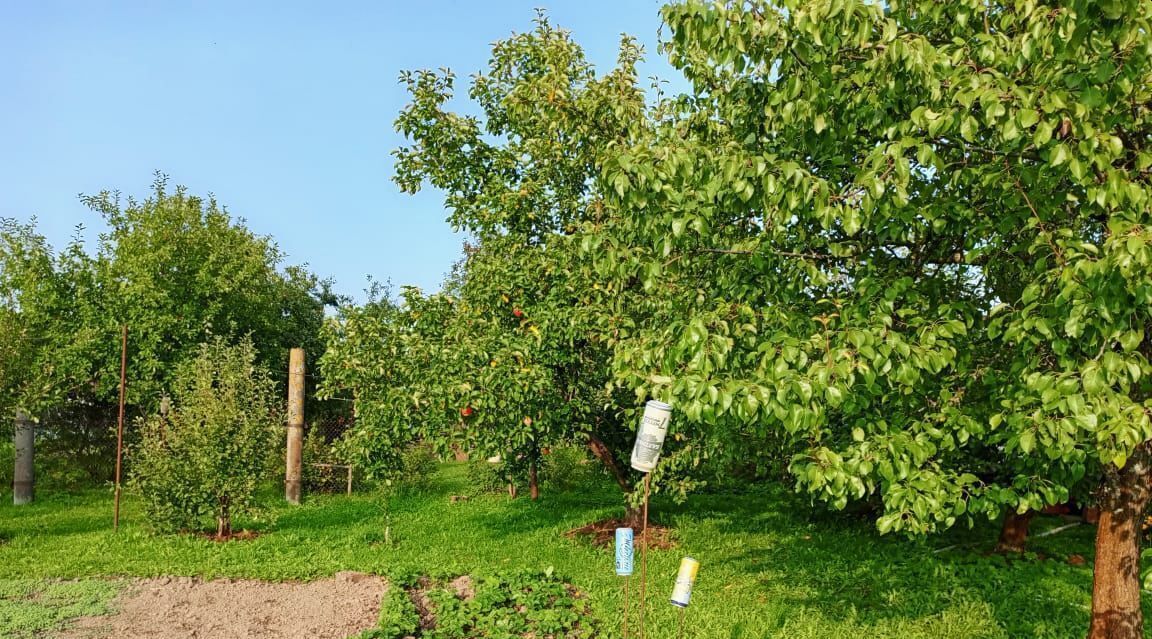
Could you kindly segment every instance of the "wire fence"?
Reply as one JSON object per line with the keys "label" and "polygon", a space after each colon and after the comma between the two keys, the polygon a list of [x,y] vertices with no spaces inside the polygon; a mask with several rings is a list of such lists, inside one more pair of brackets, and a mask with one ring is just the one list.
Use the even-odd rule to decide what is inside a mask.
{"label": "wire fence", "polygon": [[[354,419],[349,408],[345,410],[334,410],[329,405],[326,410],[317,410],[315,418],[306,421],[305,436],[302,462],[303,466],[304,489],[311,492],[332,493],[340,492],[351,493],[357,485],[355,468],[344,459],[339,450],[339,443],[354,425]],[[313,399],[315,406],[323,407],[323,402]],[[306,402],[305,413],[308,416],[308,407]],[[346,404],[340,404],[338,408],[343,408]]]}

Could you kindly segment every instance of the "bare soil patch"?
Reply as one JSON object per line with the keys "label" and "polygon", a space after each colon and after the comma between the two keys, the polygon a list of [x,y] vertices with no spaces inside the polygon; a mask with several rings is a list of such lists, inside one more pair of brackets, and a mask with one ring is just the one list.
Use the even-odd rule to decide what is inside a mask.
{"label": "bare soil patch", "polygon": [[282,639],[306,637],[316,639],[342,639],[372,628],[377,624],[381,599],[387,584],[379,577],[357,573],[339,573],[335,577],[304,583],[287,582],[281,583],[227,579],[208,581],[185,577],[166,577],[136,580],[112,604],[117,612],[109,616],[80,618],[58,636],[62,639],[146,638],[153,639],[201,638],[224,639]]}
{"label": "bare soil patch", "polygon": [[[622,519],[609,519],[591,523],[568,531],[564,535],[576,539],[584,539],[596,547],[612,547],[615,542],[615,529],[619,527],[627,527],[631,525]],[[671,549],[676,547],[672,529],[649,522],[647,529],[647,542],[650,548],[663,549]],[[642,537],[640,528],[634,526],[634,544],[637,549],[642,545]]]}
{"label": "bare soil patch", "polygon": [[212,541],[220,542],[237,541],[249,541],[255,539],[261,535],[258,531],[245,530],[241,530],[225,535],[219,535],[214,531],[207,531],[196,534],[200,537]]}

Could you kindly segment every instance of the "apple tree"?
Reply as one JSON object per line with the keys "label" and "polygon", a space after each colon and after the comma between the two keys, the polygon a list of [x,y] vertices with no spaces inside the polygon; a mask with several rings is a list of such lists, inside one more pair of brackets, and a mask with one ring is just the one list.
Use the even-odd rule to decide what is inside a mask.
{"label": "apple tree", "polygon": [[0,345],[0,407],[8,416],[17,406],[42,421],[53,436],[44,438],[43,460],[57,460],[70,474],[82,467],[91,481],[104,481],[110,476],[120,367],[120,326],[129,325],[128,400],[130,414],[153,410],[170,386],[179,365],[195,356],[199,345],[214,335],[234,340],[250,335],[261,366],[283,383],[288,348],[303,345],[313,357],[319,355],[323,306],[338,301],[329,286],[301,267],[283,265],[285,256],[269,238],[256,235],[212,198],[196,197],[182,187],[170,188],[165,177],[158,176],[148,197],[138,201],[110,191],[81,198],[108,227],[94,248],[75,240],[57,253],[36,231],[34,223],[0,220],[0,334],[18,336]]}
{"label": "apple tree", "polygon": [[[624,315],[605,311],[603,298],[625,299],[621,291],[603,290],[585,277],[587,259],[575,238],[582,226],[595,223],[606,214],[598,177],[603,156],[628,140],[634,126],[648,118],[643,93],[637,86],[635,66],[642,52],[628,37],[622,41],[617,68],[599,76],[569,34],[540,15],[533,30],[494,44],[490,68],[472,78],[469,94],[475,104],[474,115],[450,111],[456,79],[452,72],[414,71],[401,76],[412,98],[395,122],[410,144],[396,151],[396,182],[407,193],[429,186],[443,192],[450,224],[474,237],[455,273],[437,298],[453,304],[434,331],[436,347],[422,349],[420,359],[386,362],[395,368],[412,367],[413,373],[392,373],[368,366],[366,376],[399,374],[418,383],[420,401],[429,401],[441,417],[441,432],[482,453],[498,453],[534,466],[544,448],[563,441],[585,443],[627,493],[636,482],[625,464],[632,437],[631,395],[609,384],[612,346],[626,328]],[[391,418],[366,405],[375,400],[358,391],[358,423],[370,430],[376,425],[363,417],[370,412],[382,423]],[[363,378],[352,387],[366,388],[376,383]],[[404,307],[415,313],[418,305],[409,297]],[[331,358],[334,370],[342,365],[339,358]],[[430,367],[419,375],[421,360]]]}

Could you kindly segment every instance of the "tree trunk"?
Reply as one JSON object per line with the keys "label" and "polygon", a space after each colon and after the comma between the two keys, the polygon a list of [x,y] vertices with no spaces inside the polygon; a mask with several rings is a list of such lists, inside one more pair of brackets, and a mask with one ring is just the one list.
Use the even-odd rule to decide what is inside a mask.
{"label": "tree trunk", "polygon": [[1100,494],[1100,511],[1096,537],[1091,621],[1088,639],[1142,639],[1144,635],[1141,605],[1140,560],[1141,521],[1152,490],[1149,485],[1150,474],[1148,445],[1144,445],[1134,454],[1123,469],[1109,473]]}
{"label": "tree trunk", "polygon": [[1001,533],[994,552],[999,553],[1024,553],[1031,521],[1036,513],[1030,510],[1024,513],[1020,514],[1013,510],[1009,510],[1004,515]]}
{"label": "tree trunk", "polygon": [[539,499],[539,485],[538,480],[537,465],[535,461],[531,461],[529,465],[529,479],[530,499],[534,501]]}
{"label": "tree trunk", "polygon": [[[589,447],[593,454],[610,472],[620,488],[627,496],[632,494],[633,486],[629,481],[626,472],[618,462],[609,447],[596,435],[589,433],[588,437]],[[626,506],[624,521],[626,526],[639,530],[642,522],[642,510],[631,506]]]}
{"label": "tree trunk", "polygon": [[511,499],[515,499],[517,496],[517,489],[514,482],[510,482],[508,485],[508,492]]}
{"label": "tree trunk", "polygon": [[217,539],[224,539],[231,536],[231,525],[229,509],[227,496],[220,498],[220,510],[218,513]]}
{"label": "tree trunk", "polygon": [[622,490],[627,493],[631,492],[632,486],[623,470],[617,462],[611,451],[605,443],[593,434],[589,434],[589,447],[594,456],[601,461],[612,474],[614,478]]}
{"label": "tree trunk", "polygon": [[643,522],[643,512],[642,508],[627,506],[625,512],[624,525],[633,528],[638,536]]}

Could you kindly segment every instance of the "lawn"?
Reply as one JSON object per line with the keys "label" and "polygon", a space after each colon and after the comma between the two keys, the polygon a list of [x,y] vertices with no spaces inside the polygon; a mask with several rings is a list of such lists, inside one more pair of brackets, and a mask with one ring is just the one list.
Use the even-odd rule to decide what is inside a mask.
{"label": "lawn", "polygon": [[[688,613],[685,636],[702,638],[823,637],[929,638],[1074,637],[1086,633],[1090,600],[1092,527],[1080,526],[1032,541],[1035,554],[1011,560],[985,555],[997,531],[992,523],[919,542],[877,534],[869,523],[838,514],[814,513],[801,498],[780,490],[768,489],[745,494],[702,494],[679,506],[655,498],[652,518],[675,528],[679,549],[651,552],[649,563],[648,637],[675,637],[677,616],[667,600],[680,557],[691,554],[703,564]],[[99,610],[115,590],[100,582],[86,581],[63,587],[46,579],[173,575],[304,580],[351,569],[388,575],[436,574],[441,575],[553,570],[586,594],[605,636],[616,636],[622,582],[613,573],[611,551],[564,537],[564,532],[585,523],[619,514],[619,496],[605,483],[563,493],[546,490],[539,502],[493,494],[450,500],[468,492],[464,466],[447,463],[427,489],[386,499],[381,494],[319,496],[291,508],[268,496],[268,518],[245,525],[262,532],[253,540],[218,543],[198,538],[150,535],[133,498],[125,502],[120,533],[111,532],[111,501],[108,492],[43,495],[30,507],[0,506],[0,635],[15,634],[16,626],[48,628],[61,617]],[[1065,523],[1057,518],[1040,518],[1033,529],[1040,532]],[[28,597],[29,591],[64,591],[63,595]],[[1072,553],[1089,559],[1085,565],[1068,564]]]}

